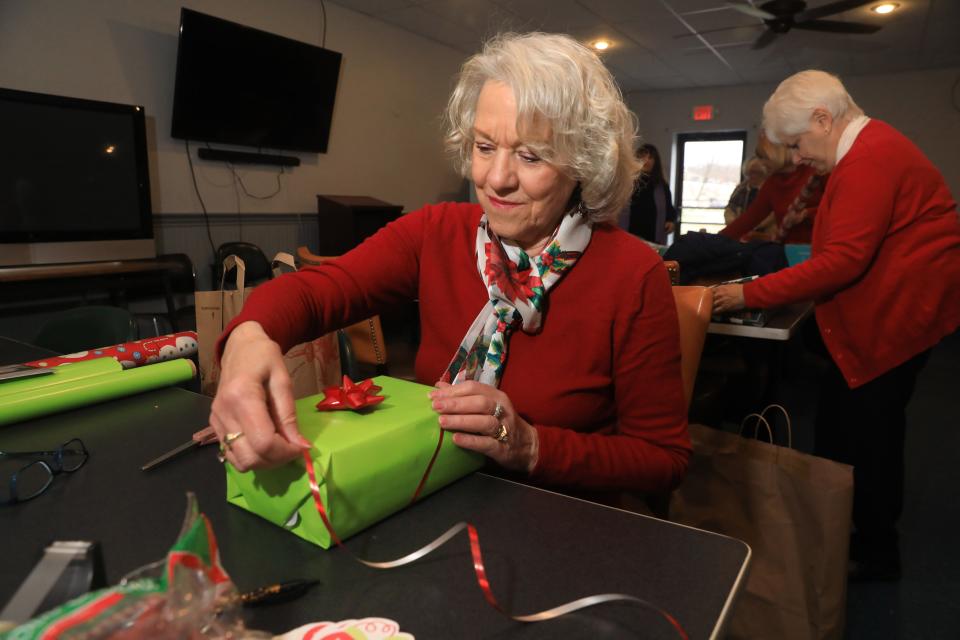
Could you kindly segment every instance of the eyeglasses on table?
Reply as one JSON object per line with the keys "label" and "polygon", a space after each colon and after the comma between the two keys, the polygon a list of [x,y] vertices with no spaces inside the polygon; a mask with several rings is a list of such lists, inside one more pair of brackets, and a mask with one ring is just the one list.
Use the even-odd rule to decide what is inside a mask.
{"label": "eyeglasses on table", "polygon": [[0,451],[0,462],[33,458],[33,460],[15,471],[5,478],[0,474],[0,505],[7,505],[30,500],[44,493],[51,485],[55,476],[61,473],[72,473],[81,468],[88,460],[89,454],[82,441],[77,437],[66,442],[55,450],[22,452]]}

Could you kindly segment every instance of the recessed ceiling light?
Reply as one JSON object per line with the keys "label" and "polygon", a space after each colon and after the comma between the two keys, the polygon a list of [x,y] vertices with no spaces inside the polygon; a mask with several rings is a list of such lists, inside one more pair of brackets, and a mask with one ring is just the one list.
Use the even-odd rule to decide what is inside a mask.
{"label": "recessed ceiling light", "polygon": [[889,3],[883,3],[872,7],[872,11],[878,14],[888,14],[894,11],[899,7],[899,3],[891,2]]}
{"label": "recessed ceiling light", "polygon": [[601,39],[592,43],[593,48],[599,51],[603,51],[609,48],[611,44],[608,40]]}

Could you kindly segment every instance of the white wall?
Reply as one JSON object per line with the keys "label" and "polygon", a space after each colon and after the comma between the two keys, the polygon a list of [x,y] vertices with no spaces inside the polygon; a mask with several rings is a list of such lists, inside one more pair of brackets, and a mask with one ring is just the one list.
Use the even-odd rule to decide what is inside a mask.
{"label": "white wall", "polygon": [[[843,78],[845,86],[867,115],[887,121],[910,138],[942,172],[955,198],[960,198],[960,111],[952,101],[951,94],[960,77],[960,68],[940,69]],[[748,85],[744,86],[649,92],[634,92],[627,95],[627,102],[639,118],[641,136],[660,150],[665,163],[673,156],[672,149],[677,133],[705,131],[748,130],[748,157],[754,147],[763,105],[776,85]],[[704,104],[713,104],[719,112],[713,121],[702,123],[692,121],[692,107]]]}
{"label": "white wall", "polygon": [[[464,54],[327,2],[326,47],[344,53],[328,154],[297,153],[303,163],[282,176],[283,191],[271,200],[259,200],[239,194],[228,171],[221,163],[196,160],[200,189],[209,212],[316,212],[316,194],[369,195],[413,209],[427,202],[462,197],[462,179],[454,173],[442,149],[439,117]],[[0,4],[0,87],[145,106],[147,116],[154,213],[200,212],[182,141],[169,137],[173,95],[180,7],[189,8],[312,44],[320,44],[323,22],[318,0],[3,0]],[[276,189],[276,169],[246,166],[240,170],[249,192],[266,195]]]}

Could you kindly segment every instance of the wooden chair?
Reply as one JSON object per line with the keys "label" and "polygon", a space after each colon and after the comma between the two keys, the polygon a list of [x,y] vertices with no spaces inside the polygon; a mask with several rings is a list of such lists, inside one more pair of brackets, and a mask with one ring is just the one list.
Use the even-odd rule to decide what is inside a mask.
{"label": "wooden chair", "polygon": [[679,274],[680,266],[678,261],[672,260],[664,260],[664,265],[668,272],[670,278],[671,284],[675,286],[679,284]]}
{"label": "wooden chair", "polygon": [[[386,373],[387,357],[387,351],[381,323],[379,316],[374,316],[342,329],[341,337],[341,357],[344,363],[344,372],[352,378],[358,375],[358,365],[364,364],[374,367],[377,374]],[[297,248],[297,257],[301,265],[318,265],[333,257],[313,254],[305,245]]]}
{"label": "wooden chair", "polygon": [[[712,312],[712,289],[700,286],[672,286],[678,316],[680,339],[681,373],[684,389],[685,407],[689,410],[700,362],[701,355]],[[640,495],[629,492],[621,492],[618,506],[625,509],[654,516],[663,519],[668,519],[670,493]]]}
{"label": "wooden chair", "polygon": [[694,385],[699,367],[703,347],[712,312],[712,288],[700,286],[674,286],[673,290],[680,328],[680,343],[681,365],[686,405],[688,411],[692,397]]}

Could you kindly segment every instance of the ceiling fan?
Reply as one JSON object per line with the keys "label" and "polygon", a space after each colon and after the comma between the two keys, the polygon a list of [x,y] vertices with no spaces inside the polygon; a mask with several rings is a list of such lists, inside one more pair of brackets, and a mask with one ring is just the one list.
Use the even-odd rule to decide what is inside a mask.
{"label": "ceiling fan", "polygon": [[875,0],[840,0],[810,9],[806,7],[807,3],[803,0],[770,0],[758,6],[736,2],[725,2],[726,6],[747,15],[763,20],[766,28],[753,44],[752,49],[760,49],[769,45],[780,35],[795,29],[835,33],[854,34],[870,34],[880,30],[881,26],[864,23],[821,19],[822,18],[857,8],[870,3]]}

